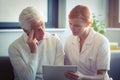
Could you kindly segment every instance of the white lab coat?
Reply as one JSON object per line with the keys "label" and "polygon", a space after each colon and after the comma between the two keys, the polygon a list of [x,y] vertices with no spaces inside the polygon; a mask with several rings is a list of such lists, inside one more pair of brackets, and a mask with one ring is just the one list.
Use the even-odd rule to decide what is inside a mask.
{"label": "white lab coat", "polygon": [[108,39],[104,36],[96,32],[92,29],[89,34],[83,45],[81,52],[80,53],[80,48],[79,44],[80,45],[78,36],[76,36],[70,35],[67,39],[65,45],[65,64],[68,65],[77,65],[78,69],[78,72],[79,70],[82,74],[89,75],[97,75],[97,70],[106,69],[104,70],[109,70],[110,68],[110,54],[109,43]]}

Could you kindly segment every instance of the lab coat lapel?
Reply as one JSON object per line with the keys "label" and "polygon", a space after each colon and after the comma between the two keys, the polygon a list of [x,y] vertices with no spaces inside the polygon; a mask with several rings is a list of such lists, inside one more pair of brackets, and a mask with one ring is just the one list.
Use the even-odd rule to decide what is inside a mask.
{"label": "lab coat lapel", "polygon": [[77,42],[79,42],[77,38],[77,36],[75,36],[72,41],[72,48],[74,48],[70,50],[75,51],[71,53],[76,53],[78,57],[79,51],[79,43]]}
{"label": "lab coat lapel", "polygon": [[92,29],[91,30],[87,38],[86,39],[84,44],[83,45],[81,53],[83,53],[89,51],[90,47],[91,47],[92,41],[94,38],[93,38],[96,32]]}

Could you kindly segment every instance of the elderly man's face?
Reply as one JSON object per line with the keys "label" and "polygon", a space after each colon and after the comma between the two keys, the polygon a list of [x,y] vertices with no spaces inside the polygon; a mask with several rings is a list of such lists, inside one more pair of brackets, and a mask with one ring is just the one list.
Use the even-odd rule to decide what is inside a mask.
{"label": "elderly man's face", "polygon": [[34,33],[33,38],[37,38],[35,39],[39,41],[42,40],[44,38],[45,30],[45,23],[42,21],[36,21],[28,23],[30,24],[31,30],[25,30],[25,29],[23,30],[27,33],[28,37],[33,29]]}
{"label": "elderly man's face", "polygon": [[37,22],[32,22],[30,26],[31,26],[31,30],[34,30],[34,38],[35,38],[39,41],[43,39],[45,32],[45,25],[43,21],[39,21]]}

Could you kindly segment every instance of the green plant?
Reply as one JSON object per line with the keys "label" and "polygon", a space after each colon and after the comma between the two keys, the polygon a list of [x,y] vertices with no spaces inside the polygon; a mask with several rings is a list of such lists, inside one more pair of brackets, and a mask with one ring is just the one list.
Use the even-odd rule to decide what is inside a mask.
{"label": "green plant", "polygon": [[103,23],[104,22],[98,19],[101,15],[96,16],[95,14],[92,14],[93,20],[93,22],[91,26],[94,30],[102,34],[105,34],[106,32],[105,28],[105,24]]}

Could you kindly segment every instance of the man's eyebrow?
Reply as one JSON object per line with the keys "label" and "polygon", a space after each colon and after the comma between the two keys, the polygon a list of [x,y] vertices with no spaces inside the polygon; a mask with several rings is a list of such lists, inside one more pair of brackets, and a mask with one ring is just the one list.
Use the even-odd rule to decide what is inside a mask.
{"label": "man's eyebrow", "polygon": [[39,25],[43,25],[45,23],[41,21],[40,20]]}

